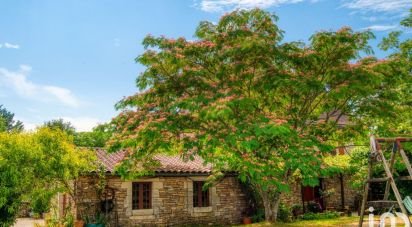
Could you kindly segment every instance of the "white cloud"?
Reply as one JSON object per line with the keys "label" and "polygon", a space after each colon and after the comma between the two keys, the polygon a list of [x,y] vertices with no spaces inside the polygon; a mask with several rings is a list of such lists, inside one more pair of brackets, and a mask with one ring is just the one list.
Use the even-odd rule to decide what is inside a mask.
{"label": "white cloud", "polygon": [[412,0],[345,0],[342,6],[351,9],[364,11],[385,12],[395,12],[406,11],[410,8],[412,7]]}
{"label": "white cloud", "polygon": [[17,49],[21,48],[20,47],[20,46],[16,44],[13,44],[6,42],[2,45],[6,48]]}
{"label": "white cloud", "polygon": [[34,131],[39,125],[40,127],[40,124],[30,123],[32,122],[27,122],[23,121],[24,129],[26,131]]}
{"label": "white cloud", "polygon": [[395,25],[371,25],[373,26],[369,26],[362,29],[362,30],[366,30],[381,31],[386,31],[395,29],[399,26]]}
{"label": "white cloud", "polygon": [[90,131],[96,126],[100,123],[102,122],[102,121],[96,118],[88,117],[59,117],[55,119],[57,119],[61,118],[62,119],[65,121],[68,121],[77,129],[75,130],[80,132],[83,131]]}
{"label": "white cloud", "polygon": [[54,96],[63,103],[68,106],[76,107],[79,106],[79,102],[76,97],[73,96],[72,92],[68,89],[60,87],[55,86],[51,86],[45,85],[47,86],[43,86],[44,91],[45,91]]}
{"label": "white cloud", "polygon": [[[91,131],[94,127],[103,122],[103,121],[100,120],[96,118],[90,117],[69,117],[65,116],[67,117],[54,117],[50,119],[62,119],[66,122],[70,122],[75,128],[77,132]],[[33,131],[39,127],[43,125],[46,120],[40,120],[38,119],[33,121],[26,118],[21,118],[16,116],[16,120],[17,119],[23,122],[24,127],[25,131]]]}
{"label": "white cloud", "polygon": [[[230,11],[236,9],[241,9],[262,8],[267,8],[284,4],[289,4],[301,2],[306,0],[201,0],[201,1],[197,6],[202,10],[208,12]],[[311,2],[316,2],[316,0],[311,0]]]}
{"label": "white cloud", "polygon": [[61,87],[48,85],[37,84],[27,79],[31,71],[31,67],[26,65],[21,65],[18,71],[12,71],[5,68],[0,68],[0,86],[4,86],[13,90],[20,96],[24,98],[31,99],[44,102],[57,102],[70,107],[78,107],[80,104],[79,100],[75,97],[69,89]]}
{"label": "white cloud", "polygon": [[375,16],[370,16],[368,17],[362,17],[363,20],[366,20],[370,22],[375,22],[379,20],[379,18]]}

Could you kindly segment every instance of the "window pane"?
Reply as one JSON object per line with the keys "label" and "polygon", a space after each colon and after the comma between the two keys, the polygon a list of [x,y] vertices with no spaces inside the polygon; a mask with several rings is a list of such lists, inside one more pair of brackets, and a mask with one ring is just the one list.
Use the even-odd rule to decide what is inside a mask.
{"label": "window pane", "polygon": [[134,182],[133,184],[132,182],[132,209],[138,209],[139,207],[139,183]]}
{"label": "window pane", "polygon": [[202,206],[205,207],[209,206],[209,190],[205,190],[207,191],[202,191]]}
{"label": "window pane", "polygon": [[203,190],[203,187],[205,183],[204,181],[194,181],[193,184],[193,206],[196,207],[206,207],[210,205],[209,202],[209,190]]}
{"label": "window pane", "polygon": [[132,209],[150,209],[151,207],[151,182],[133,182],[132,185]]}
{"label": "window pane", "polygon": [[193,182],[193,206],[195,207],[199,207],[198,194],[198,182]]}

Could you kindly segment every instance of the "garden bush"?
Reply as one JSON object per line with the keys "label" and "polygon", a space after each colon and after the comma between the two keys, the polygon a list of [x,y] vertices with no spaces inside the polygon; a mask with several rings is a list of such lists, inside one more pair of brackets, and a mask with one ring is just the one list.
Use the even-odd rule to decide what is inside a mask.
{"label": "garden bush", "polygon": [[53,191],[44,190],[40,189],[35,191],[34,192],[32,196],[31,203],[31,208],[33,212],[33,213],[38,214],[40,215],[49,211],[50,209],[50,203],[52,198],[55,194],[55,192]]}
{"label": "garden bush", "polygon": [[319,203],[312,201],[307,204],[307,208],[310,213],[319,213],[323,210],[322,209],[319,204]]}
{"label": "garden bush", "polygon": [[281,203],[279,206],[278,214],[277,216],[278,220],[279,220],[283,222],[291,222],[292,220],[292,212],[291,208],[286,205]]}
{"label": "garden bush", "polygon": [[261,222],[265,220],[265,214],[263,209],[258,209],[252,217],[252,222],[255,223]]}
{"label": "garden bush", "polygon": [[323,213],[311,213],[313,212],[306,213],[303,215],[302,215],[300,219],[305,220],[312,220],[327,219],[331,219],[336,218],[340,216],[338,212],[328,211],[327,211]]}

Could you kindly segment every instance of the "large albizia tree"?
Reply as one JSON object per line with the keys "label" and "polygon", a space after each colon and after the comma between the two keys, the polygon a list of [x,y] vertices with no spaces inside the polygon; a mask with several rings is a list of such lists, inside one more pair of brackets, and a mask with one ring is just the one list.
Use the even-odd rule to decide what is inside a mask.
{"label": "large albizia tree", "polygon": [[[331,150],[331,146],[365,130],[364,117],[391,117],[396,109],[398,83],[405,75],[396,71],[396,62],[380,61],[372,57],[360,58],[362,52],[371,53],[367,41],[374,36],[369,32],[355,32],[348,28],[343,28],[335,32],[327,31],[314,34],[308,44],[297,42],[281,42],[283,32],[277,27],[275,16],[259,9],[235,11],[222,17],[218,23],[201,22],[196,31],[197,39],[192,40],[147,36],[143,41],[146,51],[135,60],[147,69],[137,79],[138,93],[121,100],[117,106],[122,111],[113,121],[117,128],[110,145],[112,150],[128,148],[131,154],[120,170],[129,173],[142,170],[138,162],[149,163],[153,155],[166,152],[188,156],[199,155],[207,162],[212,163],[216,177],[228,170],[237,172],[241,180],[246,181],[256,190],[263,202],[267,221],[275,221],[281,195],[288,191],[290,179],[296,176],[305,184],[315,184],[322,171],[321,161],[324,154]],[[348,127],[339,127],[349,119]],[[150,165],[144,165],[146,172],[150,169]]]}

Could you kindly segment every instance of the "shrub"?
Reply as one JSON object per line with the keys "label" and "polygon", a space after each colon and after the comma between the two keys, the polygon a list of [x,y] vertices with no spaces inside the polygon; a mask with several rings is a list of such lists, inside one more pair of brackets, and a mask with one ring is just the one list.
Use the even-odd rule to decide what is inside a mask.
{"label": "shrub", "polygon": [[291,210],[294,217],[296,217],[302,214],[303,214],[303,209],[302,205],[298,204],[294,204],[293,206],[292,204]]}
{"label": "shrub", "polygon": [[327,219],[331,219],[339,217],[339,213],[335,212],[327,211],[323,213],[311,213],[313,212],[306,213],[300,218],[303,220],[310,220]]}
{"label": "shrub", "polygon": [[307,208],[310,213],[318,213],[322,211],[321,207],[320,207],[319,203],[312,201],[308,203]]}
{"label": "shrub", "polygon": [[255,213],[251,218],[252,218],[252,222],[255,223],[261,222],[265,220],[265,214],[263,209],[258,209]]}
{"label": "shrub", "polygon": [[40,215],[49,211],[50,209],[50,203],[52,198],[55,194],[55,192],[53,191],[41,190],[41,189],[35,191],[32,196],[31,207],[33,212]]}
{"label": "shrub", "polygon": [[277,216],[278,220],[282,221],[283,222],[291,222],[292,212],[291,208],[286,205],[281,203],[279,206],[278,214]]}

